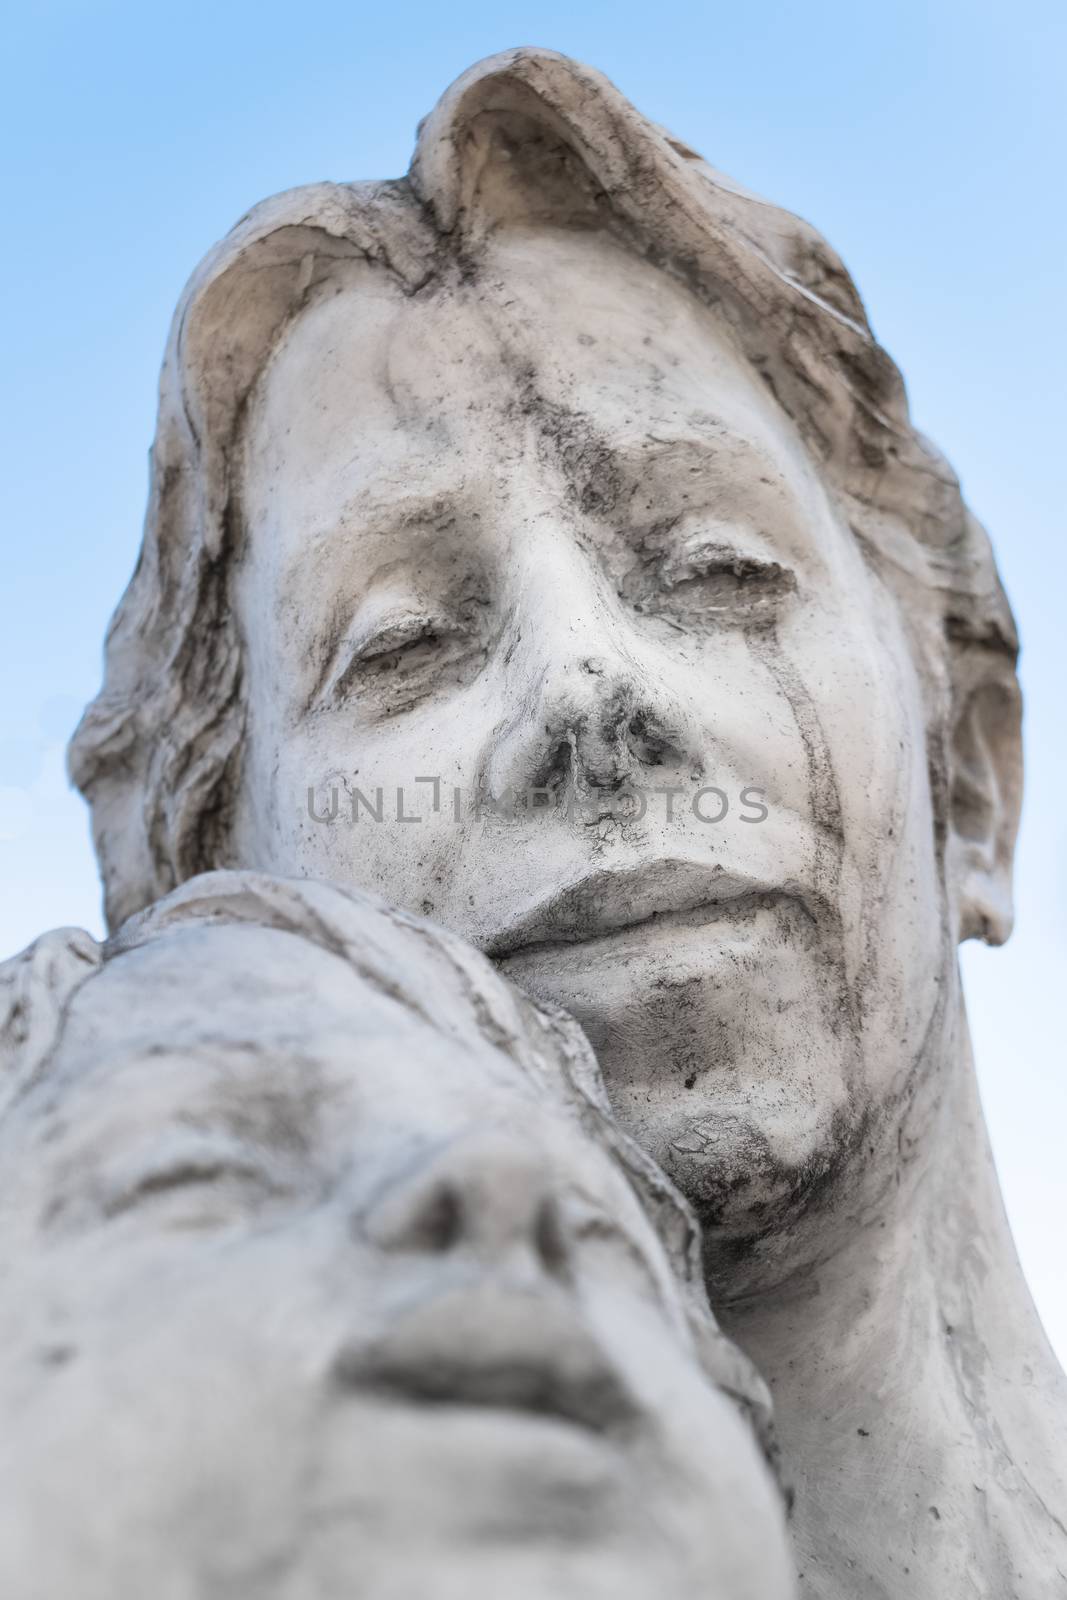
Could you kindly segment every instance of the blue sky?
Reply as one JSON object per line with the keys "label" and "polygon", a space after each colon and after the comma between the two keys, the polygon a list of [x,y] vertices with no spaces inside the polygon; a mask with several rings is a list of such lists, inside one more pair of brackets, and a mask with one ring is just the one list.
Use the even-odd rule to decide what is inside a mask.
{"label": "blue sky", "polygon": [[1028,779],[1018,873],[1018,932],[1002,952],[967,947],[964,967],[982,1089],[1016,1240],[1050,1336],[1067,1359],[1067,1275],[1061,1238],[1067,1199],[1067,1076],[1059,1001],[1067,951],[1067,755],[1059,693],[1067,665],[1063,523],[1064,215],[1066,9],[1034,0],[857,6],[854,0],[754,5],[592,3],[343,5],[283,6],[273,0],[143,5],[38,0],[7,15],[0,117],[6,239],[0,257],[3,332],[0,655],[0,952],[14,951],[47,925],[75,922],[99,931],[98,893],[82,805],[62,779],[62,743],[98,680],[103,628],[136,559],[159,362],[173,303],[197,259],[255,200],[313,179],[397,176],[406,169],[416,122],[458,72],[480,57],[521,42],[547,45],[598,65],[640,107],[744,183],[815,221],[852,268],[880,338],[905,371],[915,418],[953,460],[972,506],[990,529],[1023,633]]}

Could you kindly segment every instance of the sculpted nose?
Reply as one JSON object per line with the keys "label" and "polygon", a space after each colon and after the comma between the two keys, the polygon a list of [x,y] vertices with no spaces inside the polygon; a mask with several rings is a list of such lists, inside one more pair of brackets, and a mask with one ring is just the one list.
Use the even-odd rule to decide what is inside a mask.
{"label": "sculpted nose", "polygon": [[672,772],[695,761],[698,742],[689,725],[691,720],[682,702],[673,703],[669,690],[638,662],[618,651],[595,648],[585,652],[571,652],[546,663],[537,687],[523,699],[510,720],[499,732],[486,764],[485,784],[494,799],[513,792],[571,786],[610,791],[647,779],[658,770]]}
{"label": "sculpted nose", "polygon": [[551,1172],[544,1151],[531,1140],[506,1132],[489,1131],[459,1139],[400,1181],[379,1201],[366,1225],[371,1240],[385,1251],[441,1253],[461,1250],[478,1258],[485,1267],[509,1264],[560,1277],[567,1268],[567,1249]]}
{"label": "sculpted nose", "polygon": [[508,710],[486,748],[478,779],[481,792],[495,802],[534,790],[616,790],[652,784],[683,766],[699,771],[702,742],[699,717],[677,663],[651,644],[619,597],[613,577],[582,545],[564,522],[539,527],[519,556],[516,592],[516,636],[505,657]]}

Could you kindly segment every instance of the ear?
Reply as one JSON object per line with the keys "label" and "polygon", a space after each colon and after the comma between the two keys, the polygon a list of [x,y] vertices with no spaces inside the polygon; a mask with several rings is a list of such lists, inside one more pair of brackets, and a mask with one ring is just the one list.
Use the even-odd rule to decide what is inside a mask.
{"label": "ear", "polygon": [[994,946],[1004,943],[1013,925],[1012,864],[1022,795],[1021,696],[1014,670],[1006,661],[990,670],[988,661],[982,661],[980,675],[973,668],[959,695],[951,743],[949,780],[948,877],[955,912],[958,942],[977,937]]}

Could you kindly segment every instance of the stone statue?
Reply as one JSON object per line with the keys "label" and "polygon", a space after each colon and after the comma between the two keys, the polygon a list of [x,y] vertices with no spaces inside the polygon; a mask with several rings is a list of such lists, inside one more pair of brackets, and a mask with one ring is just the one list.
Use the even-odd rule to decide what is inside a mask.
{"label": "stone statue", "polygon": [[164,366],[144,551],[109,635],[105,683],[72,742],[71,771],[90,803],[112,926],[200,871],[230,866],[360,885],[452,929],[530,994],[565,1008],[589,1034],[619,1121],[680,1186],[700,1218],[712,1304],[771,1385],[795,1496],[794,1542],[805,1596],[1046,1596],[1067,1578],[1063,1444],[1067,1398],[1017,1265],[982,1124],[957,969],[960,940],[1007,938],[1022,769],[1015,629],[985,534],[965,508],[953,472],[910,424],[900,374],[875,340],[848,272],[813,229],[741,189],[639,114],[599,75],[552,53],[524,48],[464,74],[425,121],[405,180],[299,188],[254,208],[198,268],[178,308]]}
{"label": "stone statue", "polygon": [[458,938],[336,887],[222,872],[197,879],[135,919],[104,949],[75,929],[49,935],[0,970],[0,1145],[3,1149],[0,1592],[14,1600],[144,1600],[143,1596],[323,1600],[336,1596],[608,1600],[700,1595],[713,1600],[787,1600],[796,1592],[783,1506],[757,1439],[768,1445],[766,1391],[745,1359],[717,1330],[704,1298],[695,1225],[686,1205],[612,1120],[589,1048],[573,1021],[523,1000]]}

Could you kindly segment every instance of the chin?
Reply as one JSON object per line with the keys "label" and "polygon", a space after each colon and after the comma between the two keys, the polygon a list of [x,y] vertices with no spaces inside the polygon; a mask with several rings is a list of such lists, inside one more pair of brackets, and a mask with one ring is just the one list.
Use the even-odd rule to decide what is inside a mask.
{"label": "chin", "polygon": [[768,1126],[746,1103],[725,1098],[695,1119],[675,1113],[659,1118],[647,1108],[619,1109],[620,1117],[662,1166],[693,1206],[701,1225],[706,1275],[714,1297],[727,1300],[776,1288],[820,1262],[832,1249],[831,1217],[851,1212],[860,1184],[869,1119],[829,1107],[819,1116],[806,1106],[784,1138],[780,1119]]}
{"label": "chin", "polygon": [[594,974],[583,974],[581,996],[552,983],[527,982],[532,993],[567,1007],[583,1026],[600,1063],[609,1097],[621,1124],[667,1173],[693,1206],[702,1228],[709,1281],[725,1298],[775,1286],[821,1258],[834,1231],[831,1216],[851,1209],[863,1184],[874,1106],[864,1089],[860,1055],[849,1029],[829,1029],[822,1007],[784,1006],[762,985],[737,985],[727,994],[718,975],[673,973],[630,973],[624,1000],[616,974],[604,994],[596,994]]}

